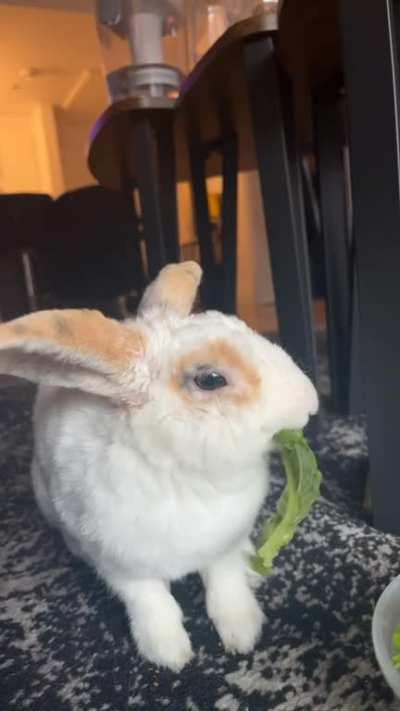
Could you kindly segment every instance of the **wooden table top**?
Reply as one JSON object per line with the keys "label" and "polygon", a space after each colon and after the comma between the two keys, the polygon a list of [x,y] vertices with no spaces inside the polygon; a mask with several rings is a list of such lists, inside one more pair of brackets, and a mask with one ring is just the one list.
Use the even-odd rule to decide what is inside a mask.
{"label": "wooden table top", "polygon": [[342,62],[341,55],[340,14],[340,0],[280,0],[279,11],[279,51],[281,59],[292,76],[296,76],[301,68],[306,71],[309,80],[312,85],[321,84],[329,81],[341,71]]}
{"label": "wooden table top", "polygon": [[298,109],[299,133],[302,143],[306,145],[313,141],[313,125],[311,96],[313,89],[326,85],[342,83],[342,55],[340,25],[340,0],[280,0],[279,17],[278,50],[280,59],[293,79]]}

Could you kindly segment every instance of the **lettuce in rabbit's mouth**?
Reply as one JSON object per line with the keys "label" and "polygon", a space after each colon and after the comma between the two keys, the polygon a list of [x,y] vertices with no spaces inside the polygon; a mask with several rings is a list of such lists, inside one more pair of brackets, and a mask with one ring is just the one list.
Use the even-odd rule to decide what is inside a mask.
{"label": "lettuce in rabbit's mouth", "polygon": [[274,560],[282,548],[289,544],[296,532],[298,526],[308,514],[312,506],[320,495],[320,487],[322,476],[319,470],[315,456],[301,430],[283,430],[275,438],[280,447],[286,475],[286,484],[277,506],[277,510],[267,522],[264,527],[259,546],[251,562],[254,569],[263,576],[271,573]]}

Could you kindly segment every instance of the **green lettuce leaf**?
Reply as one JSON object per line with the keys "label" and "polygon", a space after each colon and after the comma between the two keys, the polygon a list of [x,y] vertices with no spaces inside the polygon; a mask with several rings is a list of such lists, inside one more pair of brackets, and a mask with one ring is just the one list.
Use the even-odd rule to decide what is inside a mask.
{"label": "green lettuce leaf", "polygon": [[392,643],[393,649],[392,656],[392,660],[395,667],[400,670],[400,625],[397,625],[393,633],[392,638]]}
{"label": "green lettuce leaf", "polygon": [[277,506],[277,510],[265,525],[256,554],[252,559],[252,566],[259,574],[266,575],[271,574],[274,560],[282,548],[289,544],[296,532],[298,526],[308,514],[313,504],[320,497],[320,487],[322,476],[319,470],[315,456],[302,432],[298,430],[285,430],[277,434],[276,439],[280,447],[286,475],[286,485]]}

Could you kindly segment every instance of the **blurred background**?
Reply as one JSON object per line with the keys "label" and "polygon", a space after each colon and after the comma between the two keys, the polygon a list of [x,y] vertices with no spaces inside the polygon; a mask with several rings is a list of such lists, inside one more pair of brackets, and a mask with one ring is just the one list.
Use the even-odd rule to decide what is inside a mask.
{"label": "blurred background", "polygon": [[[0,80],[0,189],[3,199],[0,204],[1,243],[0,273],[2,285],[0,310],[4,319],[38,306],[63,302],[74,305],[67,287],[60,286],[58,295],[55,281],[62,282],[60,257],[56,261],[55,252],[61,253],[61,263],[74,260],[77,271],[94,252],[93,241],[119,240],[112,234],[114,221],[110,213],[108,222],[103,215],[96,220],[97,204],[104,206],[104,193],[90,199],[87,193],[74,192],[97,184],[86,164],[90,131],[109,101],[104,71],[112,70],[110,55],[104,48],[104,28],[96,26],[94,3],[90,0],[18,1],[0,3],[0,41],[2,61]],[[251,172],[239,175],[237,305],[238,313],[258,330],[270,330],[276,327],[273,290],[264,219],[257,173]],[[205,13],[206,3],[196,3],[198,12],[192,21],[192,31],[184,43],[172,43],[170,51],[177,47],[174,63],[186,72],[230,22],[241,18],[254,3],[214,3],[212,23]],[[33,269],[29,249],[18,255],[12,254],[20,239],[13,236],[16,221],[20,223],[18,230],[26,230],[39,203],[32,196],[48,196],[56,201],[67,193],[75,193],[76,200],[64,201],[63,219],[55,213],[36,229],[44,232],[32,236],[33,248],[43,241],[41,279],[39,286],[40,268]],[[178,187],[180,247],[182,258],[198,258],[189,184],[180,183]],[[217,177],[208,180],[210,215],[214,226],[217,249],[221,202],[221,180]],[[142,285],[138,265],[134,284],[125,273],[123,287],[133,292]],[[68,229],[75,233],[75,251],[64,250]],[[76,206],[80,200],[82,208],[75,207],[75,220],[65,219],[67,204]],[[131,236],[136,227],[131,223],[121,227],[122,232]],[[45,254],[53,253],[51,270],[44,268]],[[125,243],[120,249],[120,259],[125,263],[127,249],[133,248]],[[23,272],[26,288],[17,285],[16,276]],[[316,305],[319,321],[323,322],[323,305]],[[97,290],[107,291],[104,278]],[[112,60],[119,56],[113,45]],[[115,205],[115,209],[122,215],[122,207]],[[50,239],[48,233],[50,223],[53,233]],[[126,51],[121,41],[120,53]],[[79,294],[84,291],[82,284],[78,289]],[[101,305],[101,294],[95,297]],[[19,209],[24,199],[24,211]],[[190,13],[190,2],[185,9]],[[231,14],[227,17],[227,5]]]}

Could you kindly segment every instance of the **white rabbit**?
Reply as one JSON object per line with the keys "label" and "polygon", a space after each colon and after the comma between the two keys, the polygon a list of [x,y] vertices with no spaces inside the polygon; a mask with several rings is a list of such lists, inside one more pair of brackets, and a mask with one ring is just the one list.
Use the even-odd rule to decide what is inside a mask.
{"label": "white rabbit", "polygon": [[255,645],[264,617],[247,578],[246,553],[254,521],[266,495],[269,475],[267,457],[274,435],[283,428],[302,428],[317,409],[317,396],[313,385],[283,350],[249,329],[241,320],[214,312],[189,316],[201,276],[201,269],[194,263],[167,266],[144,294],[138,318],[121,323],[106,318],[96,311],[70,310],[39,312],[0,326],[0,371],[41,382],[34,418],[35,440],[32,474],[37,502],[49,522],[59,528],[72,551],[90,563],[125,604],[138,649],[147,659],[177,671],[192,658],[191,644],[182,622],[182,612],[169,589],[170,582],[197,570],[201,573],[206,589],[207,609],[227,650],[247,652]]}

